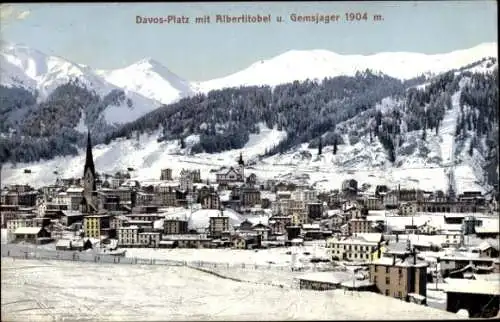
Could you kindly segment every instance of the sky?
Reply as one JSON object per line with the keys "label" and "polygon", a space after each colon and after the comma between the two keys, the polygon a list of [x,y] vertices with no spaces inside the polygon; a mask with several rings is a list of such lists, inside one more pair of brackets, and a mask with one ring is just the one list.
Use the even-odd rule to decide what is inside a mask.
{"label": "sky", "polygon": [[[170,3],[114,3],[94,4],[86,3],[62,4],[42,3],[8,4],[0,6],[0,40],[23,44],[48,54],[61,56],[69,60],[99,69],[110,69],[121,68],[147,57],[153,58],[181,77],[193,81],[209,80],[236,72],[262,59],[268,59],[290,50],[326,49],[341,54],[371,54],[379,52],[416,52],[434,54],[469,48],[485,42],[497,42],[497,10],[496,1],[440,1],[300,2]],[[242,24],[223,24],[214,22],[216,14],[235,16],[245,14],[271,16],[271,23]],[[189,24],[137,24],[137,17],[165,17],[169,15],[189,17]],[[301,15],[340,15],[338,22],[322,23],[291,22],[291,14]],[[368,20],[346,21],[345,13],[366,13]],[[195,23],[195,17],[209,15],[212,22],[204,24]],[[374,21],[373,15],[381,15],[383,20]],[[283,18],[282,22],[275,21],[279,15]]]}

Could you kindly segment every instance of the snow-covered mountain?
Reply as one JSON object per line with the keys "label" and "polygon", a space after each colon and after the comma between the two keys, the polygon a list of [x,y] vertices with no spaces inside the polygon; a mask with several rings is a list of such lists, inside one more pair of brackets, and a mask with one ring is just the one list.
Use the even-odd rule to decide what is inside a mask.
{"label": "snow-covered mountain", "polygon": [[[88,66],[75,63],[61,57],[51,56],[26,46],[2,43],[0,54],[0,65],[1,69],[0,84],[7,87],[22,87],[32,91],[36,90],[38,94],[38,101],[44,101],[56,88],[69,82],[75,80],[89,89],[94,91],[102,97],[117,89],[121,88],[107,81]],[[124,104],[116,106],[110,106],[104,112],[104,118],[110,124],[130,122],[160,106],[160,102],[123,87],[124,94],[131,101],[131,107]]]}
{"label": "snow-covered mountain", "polygon": [[173,73],[167,68],[158,62],[151,58],[146,58],[135,63],[127,67],[120,69],[105,71],[97,71],[97,74],[101,75],[105,80],[123,89],[138,93],[144,96],[160,102],[164,104],[168,104],[174,102],[179,99],[193,94],[194,92],[190,83]]}
{"label": "snow-covered mountain", "polygon": [[[107,94],[111,89],[120,88],[131,95],[146,98],[153,101],[151,109],[158,106],[158,102],[165,104],[172,103],[183,97],[199,92],[206,92],[216,89],[249,85],[273,85],[308,79],[320,79],[342,75],[352,76],[358,71],[369,69],[380,72],[396,78],[407,79],[424,74],[436,74],[467,65],[486,57],[497,57],[497,43],[484,43],[471,48],[443,54],[429,54],[401,52],[389,52],[370,55],[342,55],[328,50],[292,50],[267,60],[261,60],[238,72],[224,77],[202,82],[188,81],[171,72],[168,68],[151,58],[143,59],[129,66],[113,70],[96,70],[88,66],[75,63],[60,57],[47,55],[26,46],[2,43],[0,52],[1,84],[5,86],[21,86],[38,89],[41,97],[45,97],[58,86],[76,77],[91,88],[102,94]],[[139,115],[140,110],[133,113]]]}
{"label": "snow-covered mountain", "polygon": [[204,93],[214,89],[244,85],[268,85],[272,86],[297,80],[302,81],[308,79],[320,79],[342,75],[351,76],[358,71],[363,71],[367,69],[401,79],[408,79],[425,74],[438,74],[453,69],[459,68],[479,60],[485,57],[497,57],[497,43],[484,43],[469,49],[459,50],[448,53],[431,55],[418,53],[398,52],[389,52],[370,55],[341,55],[331,51],[323,50],[292,50],[270,59],[257,62],[245,69],[233,74],[220,78],[198,83],[197,87]]}

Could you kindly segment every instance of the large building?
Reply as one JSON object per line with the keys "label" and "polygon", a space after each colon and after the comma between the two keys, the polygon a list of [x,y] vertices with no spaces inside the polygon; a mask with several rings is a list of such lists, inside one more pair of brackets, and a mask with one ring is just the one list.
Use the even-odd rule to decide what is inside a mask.
{"label": "large building", "polygon": [[369,263],[370,271],[370,279],[375,284],[377,291],[385,295],[407,301],[416,301],[422,304],[426,304],[427,271],[428,263],[417,259],[415,252],[405,252],[402,257],[394,254],[382,257]]}
{"label": "large building", "polygon": [[220,238],[225,231],[226,233],[229,229],[229,217],[222,214],[222,211],[221,214],[217,216],[211,216],[209,219],[209,235],[212,237],[216,238]]}

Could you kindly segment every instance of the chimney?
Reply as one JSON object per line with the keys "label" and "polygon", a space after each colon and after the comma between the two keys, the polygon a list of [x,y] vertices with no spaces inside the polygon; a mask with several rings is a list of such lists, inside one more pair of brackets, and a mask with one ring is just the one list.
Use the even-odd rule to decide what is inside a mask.
{"label": "chimney", "polygon": [[393,261],[392,265],[394,266],[396,262],[396,255],[393,255]]}
{"label": "chimney", "polygon": [[416,259],[417,259],[416,255],[416,251],[417,250],[413,249],[413,264],[416,265]]}

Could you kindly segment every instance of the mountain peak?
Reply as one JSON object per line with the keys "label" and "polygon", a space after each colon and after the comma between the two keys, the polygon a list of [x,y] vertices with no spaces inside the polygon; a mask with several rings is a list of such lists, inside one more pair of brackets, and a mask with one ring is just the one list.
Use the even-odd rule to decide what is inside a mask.
{"label": "mountain peak", "polygon": [[156,68],[165,68],[162,64],[153,58],[151,57],[148,57],[144,58],[131,65],[132,66],[144,66]]}

